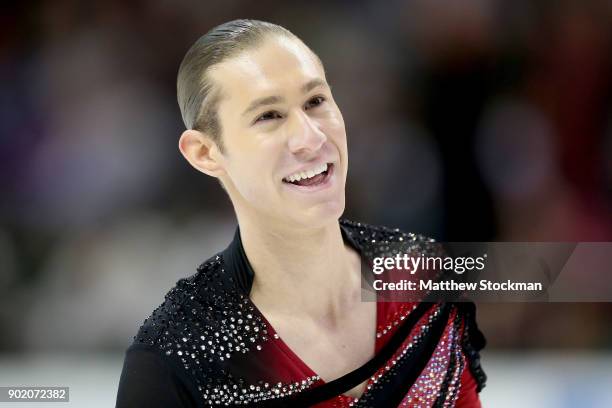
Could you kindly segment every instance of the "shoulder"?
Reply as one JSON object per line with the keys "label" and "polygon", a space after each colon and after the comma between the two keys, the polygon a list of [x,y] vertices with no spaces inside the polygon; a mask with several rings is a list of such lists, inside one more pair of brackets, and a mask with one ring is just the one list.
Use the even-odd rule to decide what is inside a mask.
{"label": "shoulder", "polygon": [[174,351],[170,343],[178,339],[197,315],[199,321],[202,317],[207,317],[206,321],[211,322],[210,318],[214,313],[214,296],[207,296],[209,292],[215,292],[226,289],[222,276],[224,272],[222,255],[218,254],[207,260],[197,267],[196,273],[188,277],[180,279],[164,296],[164,300],[143,322],[133,340],[133,345],[143,345],[154,346],[169,355]]}
{"label": "shoulder", "polygon": [[206,303],[196,300],[201,290],[208,286],[214,286],[215,276],[222,270],[219,258],[213,257],[202,264],[194,275],[181,279],[165,294],[163,302],[144,320],[126,353],[117,396],[117,407],[140,406],[167,406],[188,407],[201,405],[202,397],[199,383],[193,373],[194,363],[190,357],[194,350],[193,340],[196,315],[210,316],[213,312]]}
{"label": "shoulder", "polygon": [[357,246],[363,251],[365,255],[383,256],[387,255],[392,256],[399,250],[414,252],[425,255],[439,255],[443,253],[442,246],[433,238],[417,233],[404,231],[398,228],[380,225],[376,225],[345,219],[341,219],[340,224]]}
{"label": "shoulder", "polygon": [[[162,303],[146,318],[134,338],[132,345],[146,345],[156,349],[165,355],[177,357],[187,368],[198,359],[210,363],[223,362],[235,352],[247,352],[249,346],[242,341],[249,334],[249,338],[253,337],[253,333],[243,333],[244,326],[249,330],[261,324],[253,312],[253,306],[247,297],[238,287],[234,278],[226,268],[222,252],[201,263],[195,274],[179,280],[174,287],[167,292]],[[219,345],[231,338],[237,338],[236,346],[229,350]]]}
{"label": "shoulder", "polygon": [[149,317],[145,319],[128,351],[143,348],[166,362],[165,367],[170,367],[189,383],[190,388],[198,390],[197,397],[207,403],[224,403],[231,400],[226,387],[241,387],[243,379],[233,376],[231,368],[238,361],[244,361],[251,355],[250,351],[261,349],[261,344],[269,340],[267,327],[260,314],[256,313],[253,305],[241,290],[227,268],[221,252],[201,264],[194,275],[179,280],[176,284],[165,296],[163,303],[154,310]]}
{"label": "shoulder", "polygon": [[[398,253],[409,253],[426,256],[446,257],[447,253],[441,243],[430,237],[417,233],[404,231],[398,228],[364,223],[345,219],[341,219],[340,224],[366,257],[371,258],[385,256],[393,256]],[[463,323],[462,339],[457,339],[461,344],[464,353],[468,360],[469,368],[477,384],[477,390],[480,391],[484,386],[487,378],[481,366],[480,359],[480,351],[486,346],[486,339],[476,323],[476,305],[472,302],[458,302],[451,305],[458,310],[458,317]],[[413,310],[414,304],[410,302],[393,302],[396,309],[399,304],[406,306],[406,310]],[[391,306],[390,311],[395,309]]]}

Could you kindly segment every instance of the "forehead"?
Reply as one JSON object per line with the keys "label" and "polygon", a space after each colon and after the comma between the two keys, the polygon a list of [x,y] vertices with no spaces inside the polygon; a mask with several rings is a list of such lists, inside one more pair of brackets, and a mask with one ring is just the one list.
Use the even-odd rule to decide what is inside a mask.
{"label": "forehead", "polygon": [[252,49],[244,51],[238,55],[212,67],[209,74],[214,84],[220,88],[223,99],[228,99],[240,102],[245,100],[273,93],[278,95],[301,89],[302,85],[312,79],[325,79],[324,71],[318,58],[301,41],[280,36],[265,39],[263,43]]}

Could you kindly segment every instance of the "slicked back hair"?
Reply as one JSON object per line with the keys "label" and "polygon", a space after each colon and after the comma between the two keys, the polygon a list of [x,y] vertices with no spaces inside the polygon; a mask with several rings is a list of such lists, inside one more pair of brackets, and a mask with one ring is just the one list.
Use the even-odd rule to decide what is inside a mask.
{"label": "slicked back hair", "polygon": [[220,95],[219,89],[213,84],[208,76],[208,72],[210,68],[248,49],[254,48],[270,35],[278,35],[298,39],[293,33],[281,26],[263,21],[247,19],[240,19],[230,21],[215,27],[196,41],[187,52],[179,68],[177,82],[177,92],[178,102],[186,129],[194,129],[209,134],[223,152],[223,145],[221,137],[222,131],[217,112]]}

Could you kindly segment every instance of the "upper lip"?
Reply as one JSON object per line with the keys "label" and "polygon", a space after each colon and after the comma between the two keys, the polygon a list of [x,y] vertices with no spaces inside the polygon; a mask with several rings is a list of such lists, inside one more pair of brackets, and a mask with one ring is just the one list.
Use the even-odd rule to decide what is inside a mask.
{"label": "upper lip", "polygon": [[315,169],[317,167],[323,164],[331,165],[335,162],[329,161],[318,161],[318,162],[305,165],[298,169],[290,172],[286,174],[283,178],[283,180],[285,180],[290,176],[296,173],[305,172],[309,170]]}

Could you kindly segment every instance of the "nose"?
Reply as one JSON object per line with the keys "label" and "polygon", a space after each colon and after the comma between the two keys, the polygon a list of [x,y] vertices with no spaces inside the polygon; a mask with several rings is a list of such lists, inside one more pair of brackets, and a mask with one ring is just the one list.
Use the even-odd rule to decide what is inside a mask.
{"label": "nose", "polygon": [[313,121],[305,112],[301,111],[294,115],[288,129],[289,133],[288,144],[289,150],[293,153],[302,153],[306,154],[318,151],[326,141],[327,137],[318,127],[315,121]]}

